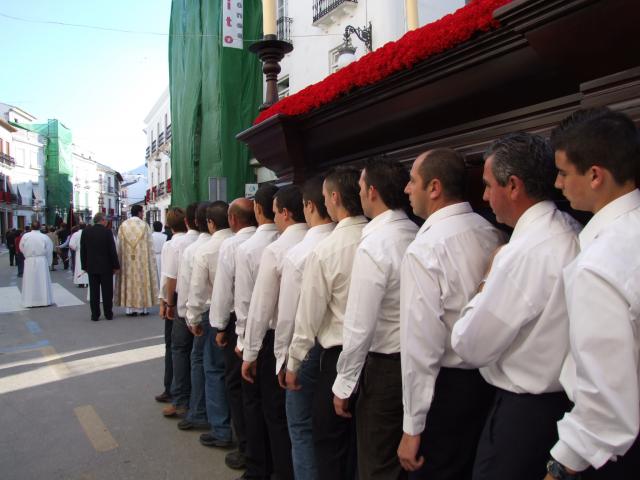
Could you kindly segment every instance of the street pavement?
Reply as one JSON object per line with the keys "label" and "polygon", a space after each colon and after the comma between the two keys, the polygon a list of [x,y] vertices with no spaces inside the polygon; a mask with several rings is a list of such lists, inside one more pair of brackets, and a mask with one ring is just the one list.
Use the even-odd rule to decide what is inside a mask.
{"label": "street pavement", "polygon": [[86,290],[73,286],[71,272],[62,270],[60,265],[51,275],[54,286],[54,300],[60,305],[43,308],[23,309],[20,304],[21,280],[15,267],[10,267],[7,252],[0,252],[0,475],[3,480],[56,479],[98,480],[103,479],[234,479],[241,474],[224,466],[225,451],[201,446],[197,440],[201,432],[177,430],[177,420],[164,418],[161,414],[162,404],[155,402],[153,397],[161,392],[164,360],[163,324],[154,309],[148,317],[126,317],[122,308],[114,308],[115,320],[91,322]]}

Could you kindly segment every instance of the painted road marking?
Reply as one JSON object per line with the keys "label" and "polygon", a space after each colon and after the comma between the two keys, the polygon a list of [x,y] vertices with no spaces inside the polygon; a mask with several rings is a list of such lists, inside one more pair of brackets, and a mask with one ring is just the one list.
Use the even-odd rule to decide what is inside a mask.
{"label": "painted road marking", "polygon": [[84,305],[84,302],[70,292],[61,285],[57,283],[52,283],[52,291],[53,299],[55,303],[58,307],[75,306],[80,305]]}
{"label": "painted road marking", "polygon": [[0,348],[0,353],[4,354],[21,352],[38,349],[50,344],[48,340],[42,340],[37,342],[30,344],[21,345],[9,347]]}
{"label": "painted road marking", "polygon": [[62,358],[54,348],[49,346],[50,347],[45,347],[40,350],[46,362],[51,369],[54,373],[58,380],[66,378],[70,376],[70,371],[69,367],[65,364]]}
{"label": "painted road marking", "polygon": [[[0,313],[9,313],[29,310],[21,304],[21,292],[17,286],[11,286],[7,287],[0,287]],[[61,285],[57,283],[52,283],[52,293],[54,304],[59,307],[63,307],[84,305],[85,303]]]}
{"label": "painted road marking", "polygon": [[92,444],[95,450],[99,452],[106,452],[118,448],[118,444],[109,431],[95,410],[91,405],[87,405],[74,408],[74,412],[87,436]]}
{"label": "painted road marking", "polygon": [[25,322],[25,323],[27,327],[32,334],[37,334],[42,333],[42,330],[36,321],[32,320],[29,320]]}

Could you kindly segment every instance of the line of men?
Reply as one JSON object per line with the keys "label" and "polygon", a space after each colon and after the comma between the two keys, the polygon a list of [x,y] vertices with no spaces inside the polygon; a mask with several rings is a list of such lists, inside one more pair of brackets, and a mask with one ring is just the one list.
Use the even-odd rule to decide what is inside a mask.
{"label": "line of men", "polygon": [[[551,142],[531,133],[513,133],[496,140],[485,154],[484,195],[498,222],[513,229],[509,239],[463,200],[467,181],[464,157],[450,149],[429,150],[416,158],[409,173],[399,164],[383,160],[368,160],[362,170],[342,166],[299,187],[261,186],[253,201],[245,199],[171,209],[166,220],[175,235],[163,248],[161,290],[167,352],[164,399],[173,401],[163,414],[184,417],[177,427],[209,429],[199,439],[204,445],[224,448],[232,446],[232,423],[239,449],[226,455],[226,463],[233,468],[246,468],[242,478],[354,479],[632,479],[640,469],[640,241],[640,193],[636,188],[640,151],[640,134],[626,115],[603,108],[577,111],[552,132]],[[561,190],[574,209],[594,214],[584,228],[554,204],[555,187]],[[425,220],[419,229],[409,212]]]}

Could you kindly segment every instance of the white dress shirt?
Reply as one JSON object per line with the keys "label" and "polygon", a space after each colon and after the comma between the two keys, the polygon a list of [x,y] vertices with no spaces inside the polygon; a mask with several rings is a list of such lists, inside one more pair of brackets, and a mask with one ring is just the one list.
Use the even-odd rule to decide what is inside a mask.
{"label": "white dress shirt", "polygon": [[303,272],[308,256],[318,243],[329,235],[335,227],[335,223],[327,223],[310,228],[302,241],[291,249],[284,258],[283,262],[281,284],[278,302],[278,316],[275,330],[274,353],[276,360],[276,374],[281,370],[286,360],[288,351],[294,332],[294,323],[299,301]]}
{"label": "white dress shirt", "polygon": [[238,336],[238,341],[237,346],[239,350],[243,351],[245,329],[252,295],[259,268],[262,255],[266,247],[278,238],[279,233],[274,223],[259,225],[257,230],[251,238],[238,247],[236,254],[236,266],[235,287],[234,308],[236,315],[236,333]]}
{"label": "white dress shirt", "polygon": [[455,325],[452,332],[452,345],[457,354],[470,365],[481,368],[481,373],[487,382],[499,388],[515,393],[537,394],[562,391],[558,376],[568,349],[568,317],[561,279],[562,269],[572,261],[578,252],[577,234],[580,228],[578,223],[566,213],[559,211],[553,202],[543,201],[532,206],[518,219],[510,240],[496,256],[482,292],[476,295],[462,312],[462,317]]}
{"label": "white dress shirt", "polygon": [[580,235],[581,252],[575,261],[564,270],[565,289],[570,322],[570,353],[563,367],[561,382],[575,406],[558,424],[559,440],[551,452],[552,456],[562,464],[579,472],[591,465],[597,468],[625,453],[636,439],[640,426],[640,246],[640,192],[635,190],[608,204],[594,215]]}
{"label": "white dress shirt", "polygon": [[218,260],[218,256],[222,242],[233,235],[230,228],[215,231],[202,245],[200,245],[194,253],[192,263],[192,270],[189,287],[189,291],[186,305],[187,309],[186,318],[189,325],[194,326],[200,324],[202,320],[202,314],[209,309]]}
{"label": "white dress shirt", "polygon": [[338,398],[345,399],[351,396],[356,386],[369,351],[385,354],[400,352],[400,266],[406,249],[414,239],[419,227],[401,210],[387,210],[374,218],[363,228],[361,241],[356,251],[352,271],[343,328],[343,348],[337,363],[337,374],[332,390]]}
{"label": "white dress shirt", "polygon": [[186,247],[195,241],[199,237],[199,232],[195,230],[190,230],[177,238],[175,234],[170,243],[171,253],[162,263],[162,275],[178,280],[179,274],[182,253]]}
{"label": "white dress shirt", "polygon": [[427,415],[434,395],[435,383],[441,367],[454,368],[469,368],[451,347],[451,331],[463,308],[475,294],[488,265],[489,259],[498,246],[504,243],[506,236],[479,215],[473,212],[468,202],[462,202],[447,206],[430,215],[407,250],[401,267],[400,312],[400,335],[404,416],[403,431],[410,435],[419,435],[424,429]]}
{"label": "white dress shirt", "polygon": [[[159,286],[159,298],[169,303],[172,303],[173,299],[166,299],[166,284],[169,272],[167,272],[169,264],[177,266],[177,261],[170,257],[178,255],[178,249],[173,247],[182,240],[179,239],[184,236],[185,232],[178,232],[172,235],[172,239],[165,242],[162,248],[160,265],[165,266],[161,271]],[[169,278],[176,278],[175,275]]]}
{"label": "white dress shirt", "polygon": [[308,229],[307,223],[297,223],[286,228],[279,238],[264,249],[251,299],[245,332],[243,356],[244,361],[255,361],[262,346],[262,342],[268,329],[275,329],[278,311],[278,301],[282,276],[283,262],[286,253],[303,239]]}
{"label": "white dress shirt", "polygon": [[152,234],[153,248],[154,252],[156,255],[160,255],[162,250],[163,245],[166,243],[167,239],[167,235],[161,232],[157,232],[153,231]]}
{"label": "white dress shirt", "polygon": [[342,219],[330,235],[319,243],[308,257],[303,276],[300,298],[295,320],[294,335],[289,350],[287,369],[295,373],[317,340],[324,349],[342,345],[343,341],[343,326],[354,256],[367,220],[363,215]]}
{"label": "white dress shirt", "polygon": [[177,311],[179,317],[186,318],[187,310],[187,303],[192,271],[193,257],[198,248],[209,240],[211,236],[209,233],[202,232],[198,236],[196,240],[185,246],[181,256],[179,273],[176,288],[178,292]]}
{"label": "white dress shirt", "polygon": [[235,286],[236,256],[237,248],[252,236],[256,231],[256,227],[252,226],[240,229],[235,235],[223,241],[218,256],[218,263],[216,270],[211,299],[209,317],[211,326],[220,330],[224,330],[228,325],[230,318],[230,313],[233,311]]}

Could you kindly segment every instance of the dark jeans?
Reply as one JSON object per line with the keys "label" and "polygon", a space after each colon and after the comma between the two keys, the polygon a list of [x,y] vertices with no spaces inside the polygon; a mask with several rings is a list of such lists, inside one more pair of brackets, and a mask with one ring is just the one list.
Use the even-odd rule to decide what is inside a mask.
{"label": "dark jeans", "polygon": [[205,344],[208,339],[205,335],[193,337],[191,356],[190,358],[191,362],[191,391],[189,403],[189,411],[187,419],[195,423],[207,423],[207,413],[205,399],[205,376],[203,363]]}
{"label": "dark jeans", "polygon": [[368,354],[360,381],[360,390],[356,406],[358,473],[360,480],[378,479],[382,480],[405,479],[407,475],[400,465],[397,454],[397,448],[402,436],[403,413],[402,394],[402,374],[399,354],[385,355],[372,352]]}
{"label": "dark jeans", "polygon": [[173,320],[169,320],[165,319],[164,322],[165,355],[164,384],[164,392],[170,395],[171,391],[171,387],[173,376],[172,351],[171,335],[172,335]]}
{"label": "dark jeans", "polygon": [[441,368],[435,383],[433,398],[428,413],[424,430],[421,436],[420,453],[425,459],[425,464],[419,471],[409,473],[410,480],[468,480],[472,478],[473,467],[478,441],[494,398],[495,388],[486,383],[477,369],[470,370],[451,368]]}
{"label": "dark jeans", "polygon": [[16,260],[16,255],[15,248],[9,248],[9,252],[10,266],[13,266]]}
{"label": "dark jeans", "polygon": [[19,253],[16,253],[16,263],[18,270],[18,276],[22,276],[23,275],[24,267],[24,262],[25,258],[23,254],[21,252],[17,252]]}
{"label": "dark jeans", "polygon": [[191,393],[191,353],[193,346],[193,335],[188,329],[184,318],[176,316],[174,320],[171,335],[172,360],[173,364],[173,380],[171,389],[172,403],[177,407],[188,407]]}
{"label": "dark jeans", "polygon": [[[241,379],[241,370],[242,360],[235,354],[235,348],[237,341],[237,336],[235,332],[236,321],[235,314],[232,313],[229,322],[225,331],[227,339],[227,344],[224,348],[225,374],[225,383],[226,391],[231,413],[231,417],[240,452],[246,453],[246,428],[243,404],[242,386]],[[247,472],[251,472],[251,459],[247,457]]]}
{"label": "dark jeans", "polygon": [[203,336],[205,340],[203,356],[203,365],[205,380],[205,398],[207,418],[211,426],[211,432],[217,438],[224,440],[231,440],[232,434],[230,409],[225,384],[225,368],[224,351],[216,344],[215,339],[218,330],[214,328],[209,324],[209,312],[207,311],[202,315]]}
{"label": "dark jeans", "polygon": [[89,280],[91,314],[93,319],[96,319],[100,317],[100,292],[102,292],[102,297],[103,309],[105,316],[112,316],[113,290],[113,273],[102,273],[100,274],[88,274]]}
{"label": "dark jeans", "polygon": [[541,480],[546,474],[546,463],[550,456],[549,451],[558,440],[557,423],[571,405],[565,393],[561,392],[541,394],[517,394],[496,388],[496,393],[492,407],[483,429],[478,446],[473,472],[473,480],[519,479],[517,480]]}
{"label": "dark jeans", "polygon": [[[322,350],[320,362],[320,371],[314,394],[313,415],[313,434],[319,478],[331,480],[351,480],[355,478],[356,466],[356,431],[354,418],[347,419],[336,415],[333,403],[333,395],[332,387],[337,374],[336,366],[342,347],[339,346]],[[351,405],[349,411],[355,412]],[[352,400],[357,400],[352,396]]]}

